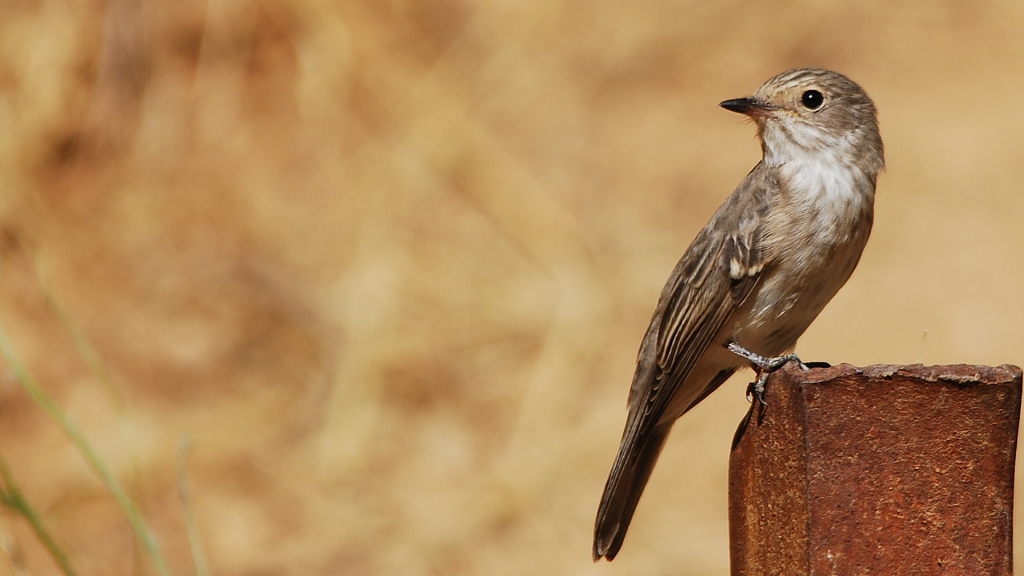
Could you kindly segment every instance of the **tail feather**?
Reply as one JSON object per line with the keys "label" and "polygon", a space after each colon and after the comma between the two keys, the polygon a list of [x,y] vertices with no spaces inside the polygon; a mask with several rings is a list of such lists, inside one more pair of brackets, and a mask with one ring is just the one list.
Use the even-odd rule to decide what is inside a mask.
{"label": "tail feather", "polygon": [[610,561],[615,557],[622,545],[625,535],[638,503],[671,428],[671,424],[653,429],[642,440],[628,437],[628,429],[606,484],[596,520],[593,548],[593,556],[594,562],[603,557]]}

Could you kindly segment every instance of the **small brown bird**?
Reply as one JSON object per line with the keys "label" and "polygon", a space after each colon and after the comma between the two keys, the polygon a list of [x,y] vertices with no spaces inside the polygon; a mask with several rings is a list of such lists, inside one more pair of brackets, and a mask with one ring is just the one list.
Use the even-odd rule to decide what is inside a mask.
{"label": "small brown bird", "polygon": [[742,367],[753,365],[759,374],[754,392],[760,397],[768,373],[796,356],[788,355],[803,332],[853,273],[871,231],[876,177],[885,165],[874,103],[859,86],[842,75],[823,69],[796,69],[769,79],[750,97],[724,101],[722,107],[751,117],[757,126],[764,156],[693,240],[666,283],[641,346],[628,401],[629,411],[620,447],[609,476],[596,519],[592,558],[612,560],[618,553],[640,497],[674,421],[696,405]]}

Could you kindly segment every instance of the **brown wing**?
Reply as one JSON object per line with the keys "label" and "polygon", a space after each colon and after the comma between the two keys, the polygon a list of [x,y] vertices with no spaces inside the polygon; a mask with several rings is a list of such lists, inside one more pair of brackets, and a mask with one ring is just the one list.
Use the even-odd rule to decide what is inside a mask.
{"label": "brown wing", "polygon": [[618,453],[605,486],[595,525],[593,557],[612,559],[618,552],[637,504],[671,426],[659,422],[669,403],[682,385],[698,387],[690,391],[696,403],[730,376],[732,368],[723,369],[708,382],[686,382],[687,377],[716,334],[757,282],[764,264],[761,243],[763,221],[777,185],[766,168],[760,163],[744,180],[695,239],[677,265],[664,288],[650,326],[642,343],[629,399],[629,414]]}
{"label": "brown wing", "polygon": [[[672,397],[676,394],[697,361],[737,306],[745,299],[759,279],[764,263],[761,248],[762,225],[775,184],[768,171],[760,163],[722,206],[684,254],[665,287],[641,350],[630,396],[631,417],[641,435],[659,421]],[[687,384],[704,387],[707,382]]]}

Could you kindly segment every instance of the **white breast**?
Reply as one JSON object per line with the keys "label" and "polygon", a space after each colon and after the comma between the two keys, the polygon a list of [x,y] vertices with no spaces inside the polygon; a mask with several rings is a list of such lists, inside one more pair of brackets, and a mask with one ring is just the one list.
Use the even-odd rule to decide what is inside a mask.
{"label": "white breast", "polygon": [[734,317],[737,342],[750,342],[758,353],[775,355],[792,348],[798,338],[847,280],[858,262],[870,232],[874,189],[873,178],[840,159],[841,148],[824,148],[809,152],[801,146],[794,146],[785,152],[786,160],[775,167],[784,184],[767,220],[764,247],[771,256],[771,261],[755,290]]}

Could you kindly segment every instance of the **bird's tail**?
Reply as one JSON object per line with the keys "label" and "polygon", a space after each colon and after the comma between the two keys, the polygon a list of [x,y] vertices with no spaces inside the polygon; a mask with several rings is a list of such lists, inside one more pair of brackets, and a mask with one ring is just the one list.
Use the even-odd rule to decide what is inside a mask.
{"label": "bird's tail", "polygon": [[671,428],[671,424],[657,427],[642,438],[632,438],[628,428],[606,484],[596,519],[593,549],[594,562],[603,557],[610,561],[614,558],[621,547],[628,527],[641,496]]}

